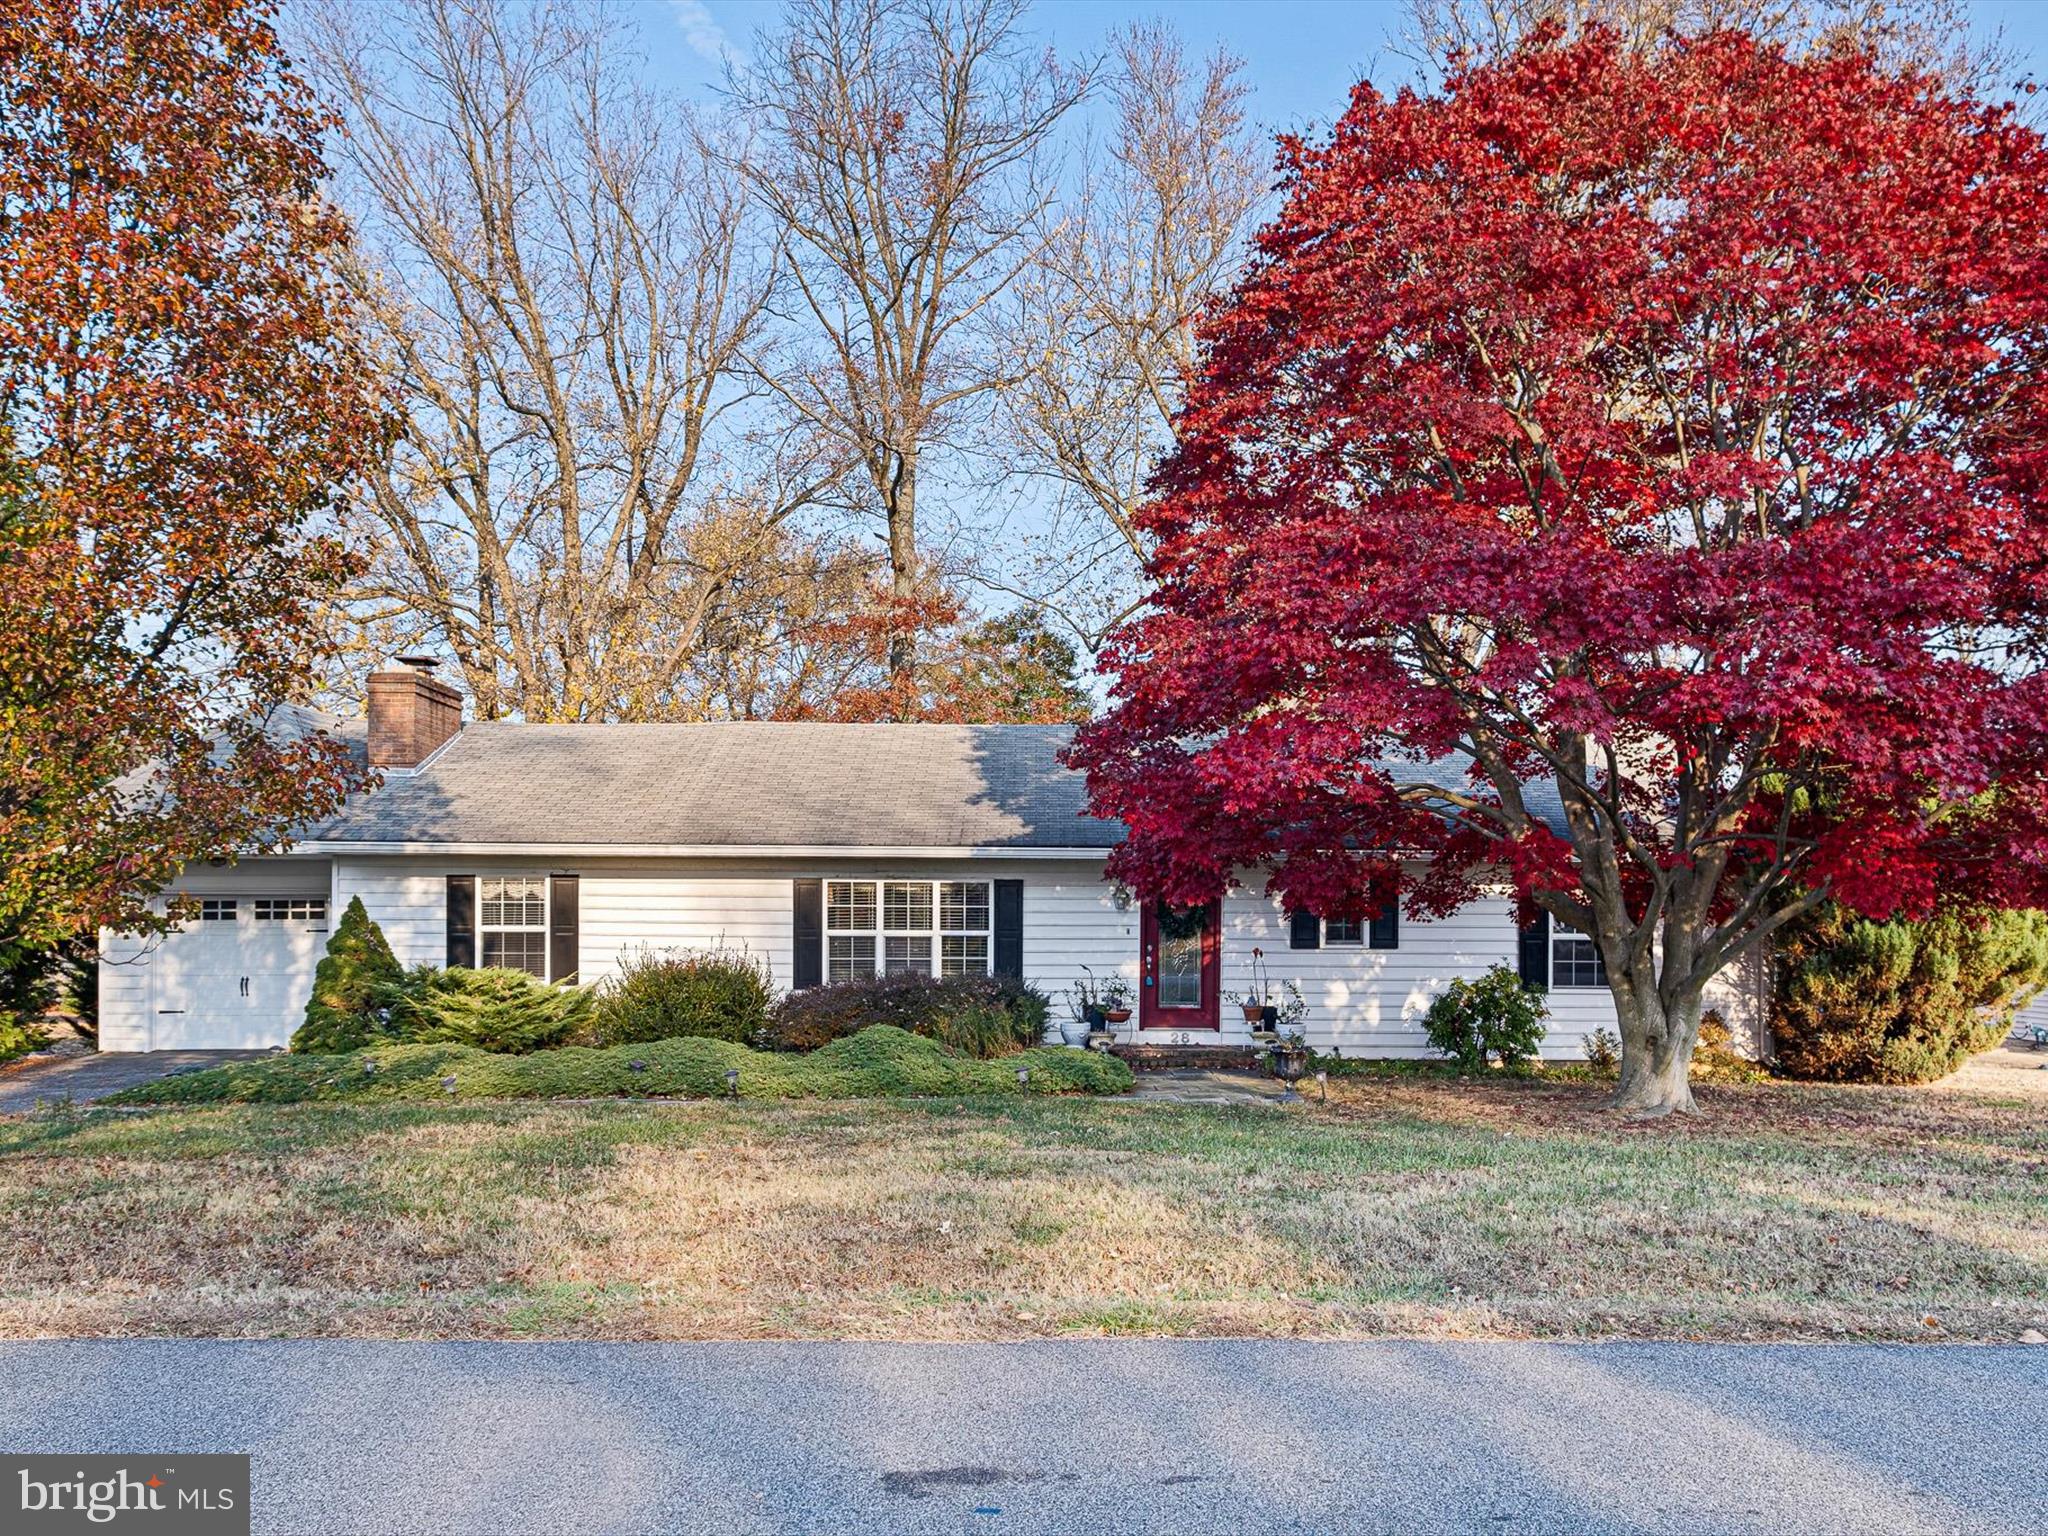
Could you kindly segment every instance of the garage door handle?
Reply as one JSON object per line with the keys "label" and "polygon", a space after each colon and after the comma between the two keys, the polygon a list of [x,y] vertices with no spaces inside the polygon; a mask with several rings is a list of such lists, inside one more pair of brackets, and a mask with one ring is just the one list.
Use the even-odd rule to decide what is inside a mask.
{"label": "garage door handle", "polygon": [[186,1011],[182,1009],[160,1009],[156,1011],[161,1015],[164,1014],[182,1014]]}
{"label": "garage door handle", "polygon": [[249,977],[245,976],[240,979],[240,994],[245,998],[249,996]]}

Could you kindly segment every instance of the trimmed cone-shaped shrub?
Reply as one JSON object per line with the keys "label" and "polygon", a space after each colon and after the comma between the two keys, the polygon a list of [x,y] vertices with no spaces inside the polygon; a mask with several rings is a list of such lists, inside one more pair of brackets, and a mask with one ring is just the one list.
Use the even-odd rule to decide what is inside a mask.
{"label": "trimmed cone-shaped shrub", "polygon": [[406,1042],[462,1044],[492,1053],[523,1054],[557,1046],[587,1030],[592,1012],[593,996],[585,990],[552,986],[518,970],[449,968],[414,972],[397,993],[391,1010],[393,1034]]}
{"label": "trimmed cone-shaped shrub", "polygon": [[2048,914],[2030,911],[1941,914],[1926,922],[1869,922],[1829,905],[1782,937],[1776,949],[1777,988],[1772,1021],[1780,1068],[1794,1076],[1829,1081],[1910,1084],[1933,1081],[1957,1069],[1969,1056],[1996,1046],[2011,1029],[2013,1012],[2048,983]]}
{"label": "trimmed cone-shaped shrub", "polygon": [[405,974],[378,925],[369,918],[360,897],[352,897],[334,931],[317,969],[304,1020],[291,1039],[290,1050],[304,1054],[335,1054],[356,1050],[392,1035],[386,1013]]}

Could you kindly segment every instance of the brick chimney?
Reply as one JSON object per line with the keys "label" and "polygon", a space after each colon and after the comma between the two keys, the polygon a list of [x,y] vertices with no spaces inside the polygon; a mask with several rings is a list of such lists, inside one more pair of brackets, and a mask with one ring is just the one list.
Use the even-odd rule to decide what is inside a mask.
{"label": "brick chimney", "polygon": [[455,689],[434,677],[435,658],[414,655],[398,657],[396,667],[372,673],[367,680],[368,759],[371,767],[399,769],[415,768],[461,729],[461,698]]}

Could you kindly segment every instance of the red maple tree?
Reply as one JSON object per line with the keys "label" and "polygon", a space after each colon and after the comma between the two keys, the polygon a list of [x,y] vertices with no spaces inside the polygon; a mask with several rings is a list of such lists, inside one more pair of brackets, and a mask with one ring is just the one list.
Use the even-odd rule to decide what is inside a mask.
{"label": "red maple tree", "polygon": [[33,948],[97,923],[149,924],[142,901],[184,863],[259,847],[333,804],[357,774],[337,742],[277,729],[276,708],[307,690],[325,603],[352,563],[332,525],[340,489],[377,444],[378,416],[340,296],[326,275],[346,228],[320,197],[320,136],[330,123],[285,61],[265,7],[236,0],[0,0],[0,739],[0,945]]}
{"label": "red maple tree", "polygon": [[2048,710],[2041,651],[2048,634],[2048,156],[2010,113],[1846,50],[1802,57],[1727,31],[1632,52],[1598,29],[1570,43],[1547,31],[1506,60],[1457,72],[1441,94],[1385,96],[1362,84],[1327,144],[1282,143],[1287,196],[1239,290],[1206,327],[1204,361],[1144,521],[1158,543],[1155,599],[1113,648],[1114,706],[1076,745],[1097,808],[1131,827],[1112,872],[1166,900],[1207,898],[1249,865],[1288,906],[1356,918],[1398,886],[1416,915],[1444,914],[1511,880],[1521,906],[1595,939],[1620,1018],[1623,1107],[1654,1113],[1693,1107],[1686,1073],[1710,977],[1827,895],[1869,915],[1926,913],[1940,894],[2018,906],[2048,897]]}

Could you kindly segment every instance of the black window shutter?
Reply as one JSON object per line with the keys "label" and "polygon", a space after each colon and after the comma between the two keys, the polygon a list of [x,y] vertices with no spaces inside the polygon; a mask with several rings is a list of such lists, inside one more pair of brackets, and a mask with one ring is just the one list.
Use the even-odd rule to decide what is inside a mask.
{"label": "black window shutter", "polygon": [[1290,949],[1320,949],[1321,921],[1315,913],[1298,910],[1290,914]]}
{"label": "black window shutter", "polygon": [[1000,879],[993,882],[993,971],[996,976],[1019,979],[1023,978],[1023,881],[1019,879]]}
{"label": "black window shutter", "polygon": [[472,876],[449,876],[446,883],[446,965],[450,967],[475,967],[477,959],[476,926],[476,879]]}
{"label": "black window shutter", "polygon": [[818,986],[822,980],[823,918],[823,883],[820,878],[793,880],[792,985],[796,990]]}
{"label": "black window shutter", "polygon": [[580,978],[580,878],[576,876],[553,876],[550,881],[550,979],[557,984],[575,984]]}
{"label": "black window shutter", "polygon": [[1533,991],[1548,991],[1550,979],[1550,921],[1547,912],[1539,910],[1532,921],[1519,927],[1518,966],[1520,978],[1524,985]]}
{"label": "black window shutter", "polygon": [[1384,909],[1371,920],[1368,937],[1368,947],[1377,950],[1393,950],[1399,948],[1399,904],[1396,900],[1388,902]]}

